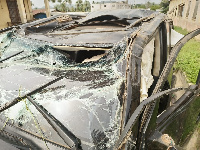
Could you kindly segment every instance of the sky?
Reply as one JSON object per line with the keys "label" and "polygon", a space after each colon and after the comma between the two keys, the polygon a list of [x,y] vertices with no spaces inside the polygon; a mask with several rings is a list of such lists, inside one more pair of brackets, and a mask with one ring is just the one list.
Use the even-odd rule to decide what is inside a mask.
{"label": "sky", "polygon": [[[32,1],[34,5],[33,8],[38,7],[36,8],[40,8],[44,7],[44,0],[30,0]],[[137,4],[146,3],[148,0],[128,0],[129,2],[129,4]],[[162,1],[160,0],[149,0],[151,2],[159,3]],[[103,0],[90,0],[89,0],[92,4],[92,1],[99,2]],[[55,4],[56,3],[51,3],[50,1],[50,6],[54,6]],[[72,0],[72,4],[76,4],[74,3],[78,0]],[[114,1],[122,1],[120,0],[111,0]],[[110,1],[108,0],[104,0],[105,1]]]}

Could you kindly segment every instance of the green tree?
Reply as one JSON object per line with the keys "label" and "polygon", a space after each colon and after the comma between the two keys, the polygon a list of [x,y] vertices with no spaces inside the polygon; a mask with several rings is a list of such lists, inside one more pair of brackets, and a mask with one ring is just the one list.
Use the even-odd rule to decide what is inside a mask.
{"label": "green tree", "polygon": [[54,6],[54,8],[56,11],[60,11],[60,5],[58,4]]}
{"label": "green tree", "polygon": [[162,0],[160,4],[160,5],[162,9],[162,13],[165,13],[166,14],[169,9],[169,5],[170,1],[168,0]]}
{"label": "green tree", "polygon": [[75,12],[75,8],[72,6],[70,9],[71,12]]}
{"label": "green tree", "polygon": [[145,6],[146,4],[146,9],[150,8],[152,4],[150,3],[152,2],[147,1],[149,2],[146,2]]}
{"label": "green tree", "polygon": [[62,2],[60,5],[60,11],[62,12],[66,12],[68,9],[68,7],[67,7],[65,2]]}
{"label": "green tree", "polygon": [[[73,0],[64,0],[65,6],[67,2],[68,3],[70,7],[71,7],[72,1]],[[70,11],[71,8],[68,7],[67,8],[67,12]]]}
{"label": "green tree", "polygon": [[153,4],[155,5],[151,5],[150,10],[152,10],[156,11],[156,10],[161,8],[161,6],[157,4]]}
{"label": "green tree", "polygon": [[55,0],[48,0],[54,3],[57,1]]}
{"label": "green tree", "polygon": [[48,0],[54,3],[56,2],[56,1],[60,3],[61,4],[56,5],[54,8],[58,11],[66,12],[70,11],[70,8],[66,6],[67,2],[70,6],[71,8],[72,0]]}
{"label": "green tree", "polygon": [[135,6],[136,10],[137,8],[144,9],[147,7],[143,4],[136,4]]}
{"label": "green tree", "polygon": [[77,0],[76,3],[76,11],[83,11],[83,1],[81,0]]}
{"label": "green tree", "polygon": [[91,5],[89,1],[85,0],[83,4],[83,9],[86,13],[87,12],[91,10]]}

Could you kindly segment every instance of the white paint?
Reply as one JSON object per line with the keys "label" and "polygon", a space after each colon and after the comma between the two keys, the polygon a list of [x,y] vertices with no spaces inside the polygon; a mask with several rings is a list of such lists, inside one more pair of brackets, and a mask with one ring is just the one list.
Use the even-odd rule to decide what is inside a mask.
{"label": "white paint", "polygon": [[[171,30],[171,46],[174,47],[177,42],[182,38],[185,36],[181,34],[172,29]],[[167,39],[169,39],[169,33],[167,34],[168,38]],[[169,40],[167,42],[168,47],[169,45]]]}
{"label": "white paint", "polygon": [[148,90],[152,84],[153,82],[153,76],[151,74],[153,58],[154,50],[154,43],[155,39],[152,39],[146,46],[144,49],[142,56],[141,71],[141,87],[140,91],[141,95],[140,100],[141,102],[148,97]]}

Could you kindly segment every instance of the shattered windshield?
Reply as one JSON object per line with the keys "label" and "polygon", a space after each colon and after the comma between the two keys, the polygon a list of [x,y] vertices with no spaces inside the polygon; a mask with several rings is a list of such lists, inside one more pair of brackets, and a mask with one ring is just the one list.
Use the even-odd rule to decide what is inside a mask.
{"label": "shattered windshield", "polygon": [[[16,33],[12,32],[1,34],[0,40],[1,42],[1,55],[0,86],[1,92],[0,96],[1,104],[9,103],[17,97],[22,97],[26,94],[64,74],[65,78],[64,78],[31,95],[34,100],[40,105],[41,105],[74,134],[81,139],[83,145],[88,149],[96,147],[113,147],[115,139],[119,133],[119,124],[120,103],[118,99],[118,88],[122,81],[112,70],[113,67],[116,67],[114,63],[121,58],[126,48],[126,44],[124,40],[115,45],[107,54],[97,61],[81,63],[77,63],[71,60],[61,53],[54,49],[50,43],[42,42],[36,42],[33,40],[18,36]],[[57,142],[61,144],[65,144],[48,123],[29,101],[25,98],[21,98],[17,104],[1,113],[1,117],[3,121],[10,120],[13,124],[30,132]],[[8,59],[5,58],[12,56],[14,56]]]}

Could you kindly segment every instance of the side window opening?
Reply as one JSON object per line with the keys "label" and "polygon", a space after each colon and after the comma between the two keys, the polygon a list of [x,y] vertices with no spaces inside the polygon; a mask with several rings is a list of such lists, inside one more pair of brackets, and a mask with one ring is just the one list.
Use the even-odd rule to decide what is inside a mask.
{"label": "side window opening", "polygon": [[152,57],[154,57],[155,49],[154,44],[155,46],[155,38],[153,38],[145,47],[143,51],[142,57],[141,70],[141,85],[140,102],[141,102],[146,99],[149,95],[149,92],[148,91],[152,84],[153,84],[154,78],[153,80],[152,70],[154,58]]}
{"label": "side window opening", "polygon": [[[157,32],[154,38],[148,43],[144,49],[142,57],[141,70],[141,96],[140,101],[142,101],[151,95],[159,78],[161,72],[163,68],[166,61],[165,59],[166,51],[165,45],[166,46],[168,45],[164,44],[166,36],[167,36],[164,28],[166,27],[165,24],[162,24],[162,25],[158,31]],[[164,96],[164,97],[160,99],[159,110],[159,114],[168,107],[169,97],[170,96]],[[163,88],[165,90],[170,88],[169,83],[168,84],[167,80]]]}
{"label": "side window opening", "polygon": [[[160,31],[162,29],[158,30],[154,38],[148,43],[144,49],[142,57],[141,72],[141,97],[140,101],[144,101],[143,100],[151,95],[159,77],[161,69],[161,55],[162,48],[161,50],[162,42],[162,35]],[[150,55],[149,53],[151,53],[151,57]],[[142,70],[146,70],[145,72]],[[146,61],[149,60],[148,62]]]}

